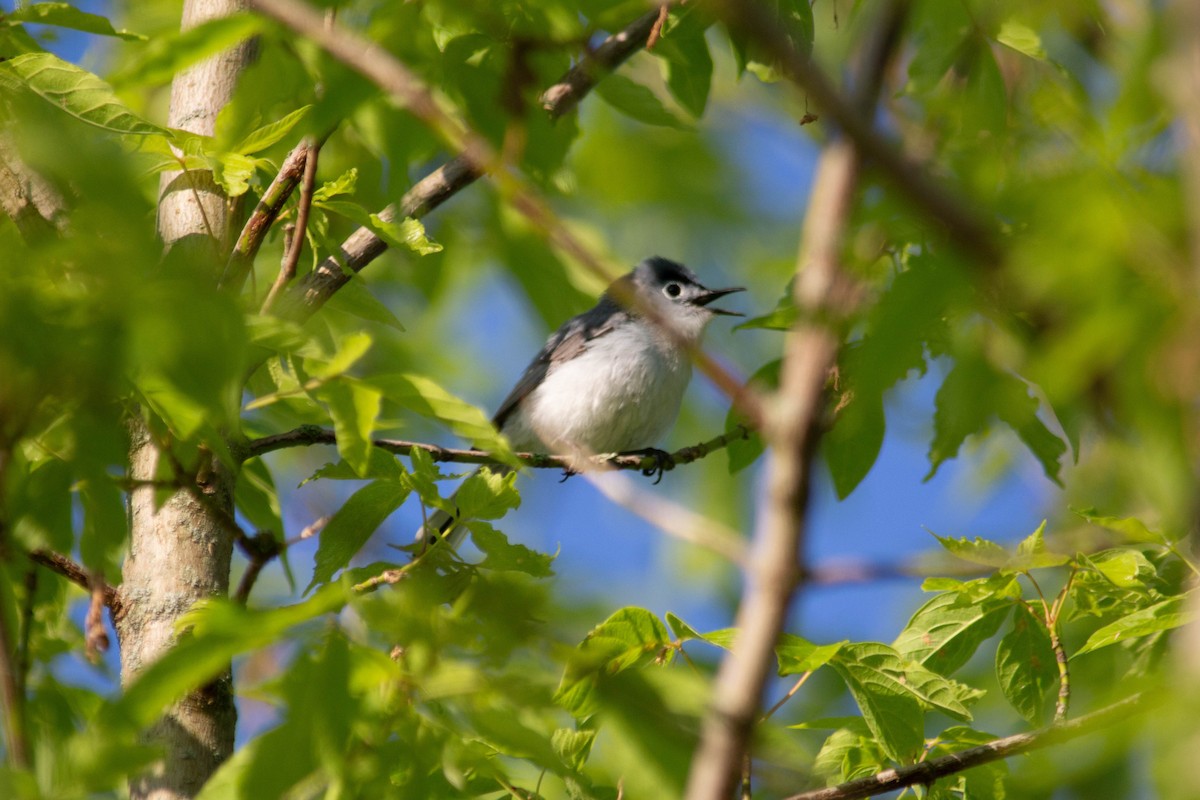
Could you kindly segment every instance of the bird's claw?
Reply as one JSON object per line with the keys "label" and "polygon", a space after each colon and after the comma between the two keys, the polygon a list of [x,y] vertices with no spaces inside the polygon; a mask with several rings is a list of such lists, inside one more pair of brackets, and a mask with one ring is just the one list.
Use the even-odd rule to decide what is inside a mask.
{"label": "bird's claw", "polygon": [[562,476],[559,481],[560,484],[564,483],[571,477],[580,473],[576,470],[571,467],[563,467],[562,472]]}
{"label": "bird's claw", "polygon": [[646,477],[655,477],[654,485],[660,484],[665,472],[673,469],[676,465],[674,458],[666,451],[655,448],[647,448],[633,453],[645,457],[653,458],[655,463],[651,466],[641,470],[642,475]]}

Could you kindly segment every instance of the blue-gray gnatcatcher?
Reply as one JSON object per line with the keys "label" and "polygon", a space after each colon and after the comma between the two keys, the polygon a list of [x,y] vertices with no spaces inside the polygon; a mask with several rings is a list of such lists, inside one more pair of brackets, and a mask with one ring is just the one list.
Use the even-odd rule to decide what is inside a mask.
{"label": "blue-gray gnatcatcher", "polygon": [[[666,434],[677,415],[693,369],[689,349],[699,344],[706,327],[718,314],[742,316],[713,306],[711,302],[743,288],[707,289],[689,268],[661,257],[650,257],[612,285],[593,308],[567,321],[552,335],[502,403],[493,420],[515,450],[570,454],[578,457],[619,452],[646,452]],[[454,516],[439,510],[429,518],[417,536],[422,539],[427,531],[445,537],[449,546],[456,546],[466,531]]]}

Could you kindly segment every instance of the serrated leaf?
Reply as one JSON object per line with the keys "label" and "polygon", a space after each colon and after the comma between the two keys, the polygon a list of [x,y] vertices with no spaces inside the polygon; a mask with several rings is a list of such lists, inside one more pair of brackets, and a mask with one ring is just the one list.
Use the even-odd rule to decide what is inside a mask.
{"label": "serrated leaf", "polygon": [[261,126],[245,136],[242,140],[230,149],[234,152],[245,155],[253,154],[266,149],[280,141],[311,111],[312,105],[306,105],[289,113],[277,121]]}
{"label": "serrated leaf", "polygon": [[239,197],[248,191],[250,181],[254,176],[260,161],[251,157],[234,152],[217,154],[212,160],[213,177],[229,197]]}
{"label": "serrated leaf", "polygon": [[724,628],[701,634],[700,638],[709,643],[726,650],[732,650],[737,638],[738,632],[738,628]]}
{"label": "serrated leaf", "polygon": [[596,85],[594,92],[608,104],[625,115],[645,124],[680,129],[687,129],[687,125],[667,109],[657,95],[647,88],[620,74],[611,74]]}
{"label": "serrated leaf", "polygon": [[468,519],[497,519],[520,505],[520,497],[514,486],[516,473],[509,471],[497,471],[484,467],[471,474],[455,492],[454,499],[463,518]]}
{"label": "serrated leaf", "polygon": [[814,671],[829,662],[847,643],[846,641],[825,645],[817,645],[798,636],[784,633],[775,649],[778,665],[778,675],[783,676]]}
{"label": "serrated leaf", "polygon": [[1193,621],[1197,615],[1188,605],[1193,593],[1183,595],[1172,597],[1123,617],[1095,631],[1075,655],[1082,655],[1124,641],[1148,635],[1152,633],[1174,629]]}
{"label": "serrated leaf", "polygon": [[305,594],[321,583],[328,583],[336,572],[346,567],[375,531],[404,501],[411,492],[407,482],[378,480],[368,484],[357,491],[336,511],[322,530],[315,558],[313,575]]}
{"label": "serrated leaf", "polygon": [[827,787],[877,773],[888,765],[888,756],[881,748],[877,739],[862,719],[853,719],[828,737],[815,757],[813,764],[813,772],[825,779]]}
{"label": "serrated leaf", "polygon": [[45,2],[16,7],[7,17],[7,22],[24,22],[54,26],[133,41],[145,40],[144,36],[124,30],[115,30],[108,19],[99,15],[85,12],[67,3]]}
{"label": "serrated leaf", "polygon": [[324,202],[340,195],[353,195],[356,190],[358,171],[356,167],[352,167],[333,181],[328,181],[314,191],[313,198],[314,203]]}
{"label": "serrated leaf", "polygon": [[169,136],[168,130],[142,119],[118,100],[111,86],[92,73],[48,53],[32,53],[18,56],[0,63],[0,76],[7,75],[10,84],[14,81],[65,113],[84,123],[113,133],[137,136]]}
{"label": "serrated leaf", "polygon": [[325,380],[341,375],[347,371],[364,356],[373,344],[373,338],[366,332],[355,332],[342,337],[338,342],[338,346],[334,355],[320,363],[305,366],[312,379]]}
{"label": "serrated leaf", "polygon": [[[767,6],[777,18],[779,27],[787,37],[792,48],[799,57],[806,58],[811,55],[814,38],[814,23],[812,9],[807,0],[772,0]],[[730,29],[729,34],[739,75],[747,70],[765,82],[773,82],[779,79],[779,63],[751,37],[740,30]]]}
{"label": "serrated leaf", "polygon": [[553,556],[535,551],[523,545],[510,542],[504,534],[485,522],[477,520],[469,520],[465,524],[469,531],[473,542],[486,557],[478,566],[486,569],[521,572],[536,577],[548,577],[554,574],[551,568]]}
{"label": "serrated leaf", "polygon": [[886,424],[882,395],[871,392],[855,395],[838,413],[832,429],[823,437],[821,450],[829,469],[838,499],[845,499],[865,478],[875,463],[882,448],[886,430]]}
{"label": "serrated leaf", "polygon": [[644,666],[655,662],[669,663],[674,653],[669,631],[657,617],[645,609],[634,607],[627,607],[619,610],[590,632],[574,653],[566,668],[555,697],[556,701],[579,719],[588,716],[595,711],[594,689],[599,674],[610,675],[638,666]]}
{"label": "serrated leaf", "polygon": [[931,533],[947,551],[964,560],[974,563],[997,568],[1002,568],[1007,565],[1010,559],[1010,553],[999,544],[979,537],[969,540],[964,537],[957,539],[944,537]]}
{"label": "serrated leaf", "polygon": [[386,219],[377,214],[370,214],[369,218],[373,230],[392,245],[422,255],[427,255],[443,251],[443,246],[429,237],[423,224],[420,220],[410,217],[398,222]]}
{"label": "serrated leaf", "polygon": [[1033,726],[1045,723],[1051,691],[1058,683],[1058,669],[1049,633],[1043,622],[1038,619],[1025,606],[1019,606],[1014,613],[1011,629],[1000,641],[996,654],[996,673],[1004,696],[1017,712]]}
{"label": "serrated leaf", "polygon": [[1047,550],[1044,539],[1045,519],[1034,532],[1019,543],[1015,555],[1006,566],[1010,570],[1023,571],[1031,569],[1061,566],[1070,561],[1070,556],[1064,554],[1054,553]]}
{"label": "serrated leaf", "polygon": [[978,697],[982,693],[956,681],[947,678],[914,662],[907,662],[904,666],[905,683],[909,690],[930,708],[937,709],[953,717],[963,721],[970,721],[973,717],[963,701],[962,697]]}
{"label": "serrated leaf", "polygon": [[892,646],[903,658],[923,665],[943,675],[950,675],[967,663],[981,644],[996,633],[1007,615],[1011,602],[1003,600],[970,600],[955,592],[946,592],[932,598],[916,611]]}
{"label": "serrated leaf", "polygon": [[1051,432],[1038,417],[1039,403],[1029,392],[1029,387],[1017,377],[996,370],[981,358],[970,356],[961,356],[946,376],[935,398],[934,435],[929,452],[930,469],[924,480],[932,479],[943,462],[956,456],[966,438],[986,432],[992,419],[998,419],[1013,429],[1041,464],[1047,477],[1061,485],[1059,460],[1066,451],[1066,444]]}
{"label": "serrated leaf", "polygon": [[904,665],[896,651],[883,645],[874,643],[853,643],[845,645],[829,663],[843,679],[863,714],[864,720],[889,758],[904,763],[911,763],[923,747],[923,712],[919,700],[906,684]]}

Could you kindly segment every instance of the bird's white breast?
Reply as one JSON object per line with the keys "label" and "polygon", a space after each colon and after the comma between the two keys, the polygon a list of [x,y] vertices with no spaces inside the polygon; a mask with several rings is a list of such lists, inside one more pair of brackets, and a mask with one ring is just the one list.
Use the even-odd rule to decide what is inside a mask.
{"label": "bird's white breast", "polygon": [[655,445],[671,427],[677,415],[690,378],[691,364],[686,354],[649,325],[624,325],[593,340],[584,352],[574,358],[552,365],[542,383],[525,399],[503,428],[516,448],[560,452],[607,453],[646,448]]}

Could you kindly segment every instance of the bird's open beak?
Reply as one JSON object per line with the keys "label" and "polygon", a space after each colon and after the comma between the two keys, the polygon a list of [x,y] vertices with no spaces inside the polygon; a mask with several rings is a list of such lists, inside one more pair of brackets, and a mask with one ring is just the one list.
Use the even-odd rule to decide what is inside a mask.
{"label": "bird's open beak", "polygon": [[[720,298],[733,293],[745,291],[744,287],[732,287],[730,288],[716,289],[708,290],[703,294],[697,297],[694,302],[697,305],[708,307],[710,303]],[[735,316],[744,316],[744,314],[719,308],[709,307],[709,311],[716,314]]]}

